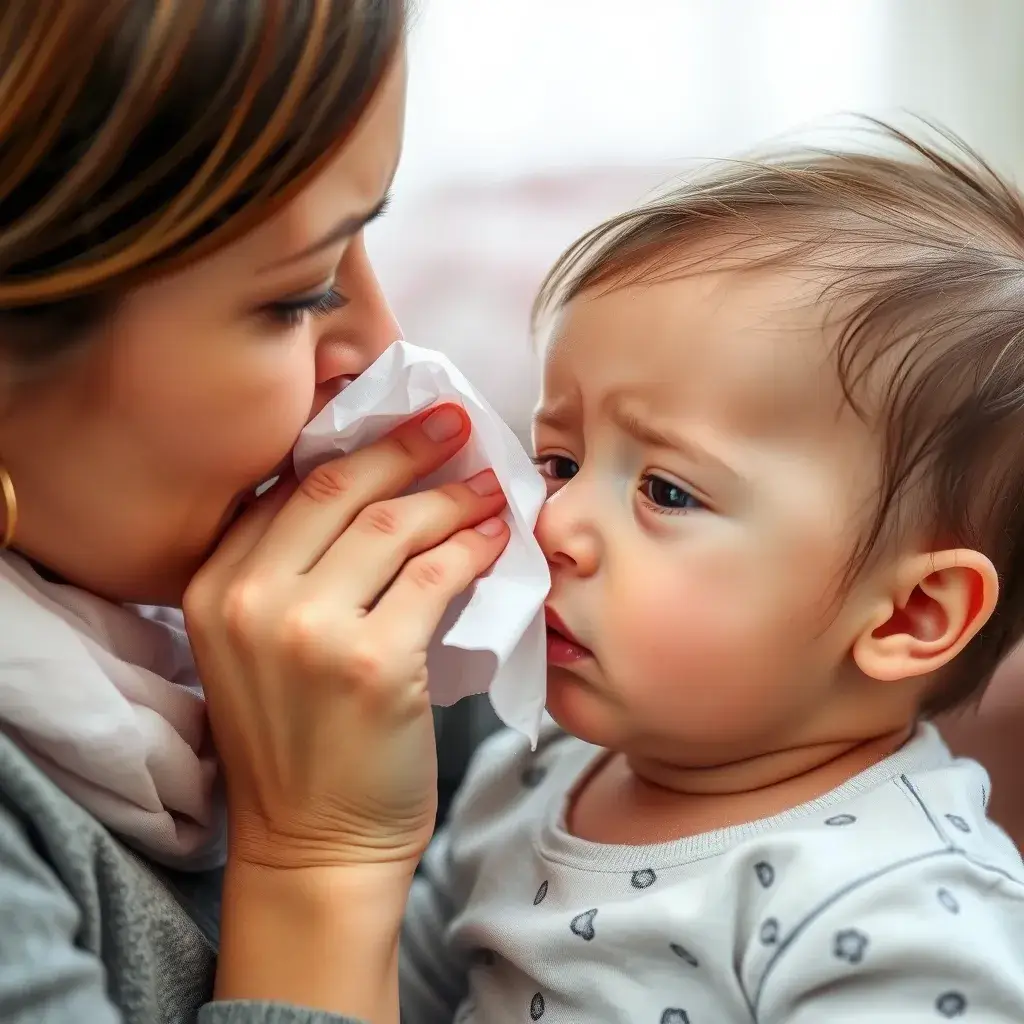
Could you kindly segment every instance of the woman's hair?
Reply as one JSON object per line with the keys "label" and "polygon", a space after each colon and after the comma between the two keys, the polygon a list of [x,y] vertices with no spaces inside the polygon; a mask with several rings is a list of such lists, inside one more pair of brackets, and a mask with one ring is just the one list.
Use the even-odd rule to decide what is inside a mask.
{"label": "woman's hair", "polygon": [[264,221],[306,183],[343,144],[379,84],[403,37],[404,0],[34,0],[0,7],[0,355],[25,369],[51,362],[105,316],[129,285],[203,256]]}
{"label": "woman's hair", "polygon": [[800,271],[821,283],[817,298],[834,341],[835,366],[847,402],[865,421],[878,425],[884,440],[879,497],[841,583],[846,585],[887,539],[925,530],[930,544],[973,547],[991,558],[1000,576],[1000,599],[994,616],[943,673],[924,710],[934,713],[980,695],[1001,659],[1024,633],[1024,197],[960,140],[938,128],[939,140],[931,144],[868,118],[869,130],[882,133],[883,152],[787,151],[767,160],[726,162],[712,166],[700,180],[678,187],[589,231],[563,254],[542,286],[534,310],[534,326],[582,293],[666,280],[714,269]]}

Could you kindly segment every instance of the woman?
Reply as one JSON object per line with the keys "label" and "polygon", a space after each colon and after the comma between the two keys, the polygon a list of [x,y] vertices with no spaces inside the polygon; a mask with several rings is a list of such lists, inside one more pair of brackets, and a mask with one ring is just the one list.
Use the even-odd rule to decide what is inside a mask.
{"label": "woman", "polygon": [[[398,335],[364,252],[362,228],[382,211],[400,151],[405,85],[400,0],[104,0],[38,0],[5,6],[0,23],[0,619],[0,1020],[171,1022],[397,1021],[396,942],[406,890],[433,823],[432,734],[423,653],[448,601],[494,561],[507,539],[493,476],[407,498],[395,497],[462,447],[470,428],[460,410],[443,406],[365,451],[322,467],[298,487],[283,469],[300,428]],[[219,769],[212,761],[195,671],[204,686]],[[133,607],[184,605],[192,653],[172,612]],[[279,474],[282,481],[256,503],[254,489]]]}

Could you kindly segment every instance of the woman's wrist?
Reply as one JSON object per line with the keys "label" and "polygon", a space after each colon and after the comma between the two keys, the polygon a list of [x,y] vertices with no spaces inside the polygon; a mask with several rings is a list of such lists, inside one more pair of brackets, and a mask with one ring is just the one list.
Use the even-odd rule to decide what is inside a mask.
{"label": "woman's wrist", "polygon": [[401,922],[415,865],[403,863],[320,867],[283,868],[232,860],[226,869],[222,909],[221,940],[215,996],[218,1000],[241,999],[280,1002],[346,1015],[375,1024],[395,1024],[399,1021],[397,967]]}

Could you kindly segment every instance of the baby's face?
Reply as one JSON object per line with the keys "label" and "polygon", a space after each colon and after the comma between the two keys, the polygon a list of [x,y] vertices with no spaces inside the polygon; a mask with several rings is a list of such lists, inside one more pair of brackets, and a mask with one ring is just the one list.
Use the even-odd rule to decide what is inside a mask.
{"label": "baby's face", "polygon": [[549,645],[548,709],[566,730],[598,745],[695,766],[782,748],[827,711],[829,689],[845,686],[850,646],[866,621],[858,583],[837,605],[836,586],[871,514],[879,470],[880,442],[843,402],[821,314],[805,285],[776,271],[741,275],[725,272],[581,297],[568,304],[545,352],[543,387],[534,428],[535,449],[551,491],[536,530],[553,572],[548,607],[590,655],[579,657],[556,637]]}

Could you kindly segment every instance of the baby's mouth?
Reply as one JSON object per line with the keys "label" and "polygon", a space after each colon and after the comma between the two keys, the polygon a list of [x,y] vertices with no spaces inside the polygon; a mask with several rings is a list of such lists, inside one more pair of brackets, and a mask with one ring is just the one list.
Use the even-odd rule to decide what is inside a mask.
{"label": "baby's mouth", "polygon": [[545,608],[545,619],[547,630],[547,649],[549,662],[556,664],[566,664],[593,657],[593,653],[578,641],[565,625],[559,616],[551,608]]}

